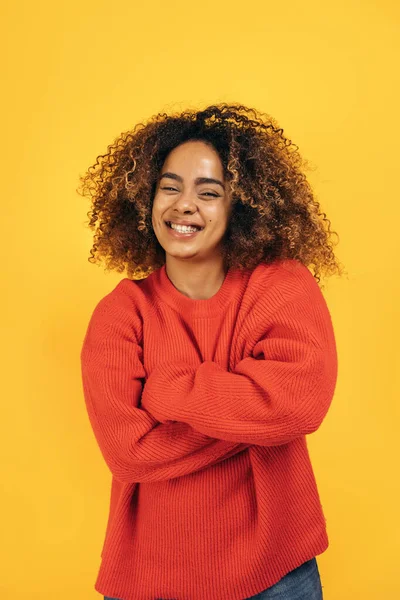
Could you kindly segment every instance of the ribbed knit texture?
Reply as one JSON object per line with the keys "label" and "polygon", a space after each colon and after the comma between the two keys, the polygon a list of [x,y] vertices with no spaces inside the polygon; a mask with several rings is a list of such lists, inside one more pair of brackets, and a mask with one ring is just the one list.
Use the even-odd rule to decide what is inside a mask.
{"label": "ribbed knit texture", "polygon": [[87,329],[81,353],[83,390],[91,426],[102,454],[112,474],[110,510],[95,589],[101,594],[125,600],[242,600],[262,592],[304,562],[325,551],[329,545],[325,519],[307,447],[306,436],[317,430],[328,412],[336,385],[338,364],[334,331],[326,301],[312,273],[301,262],[291,259],[260,265],[252,271],[229,270],[219,291],[209,300],[192,300],[177,290],[169,279],[164,266],[142,281],[123,279],[95,307]]}

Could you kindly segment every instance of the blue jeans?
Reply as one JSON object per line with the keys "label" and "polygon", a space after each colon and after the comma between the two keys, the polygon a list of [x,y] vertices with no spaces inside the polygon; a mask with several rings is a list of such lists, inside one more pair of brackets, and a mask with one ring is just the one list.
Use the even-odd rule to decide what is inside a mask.
{"label": "blue jeans", "polygon": [[[245,600],[323,600],[322,587],[316,558],[315,557],[288,573],[275,584],[256,595]],[[104,596],[104,600],[121,600],[123,599],[112,598]],[[158,600],[164,599],[154,599]]]}

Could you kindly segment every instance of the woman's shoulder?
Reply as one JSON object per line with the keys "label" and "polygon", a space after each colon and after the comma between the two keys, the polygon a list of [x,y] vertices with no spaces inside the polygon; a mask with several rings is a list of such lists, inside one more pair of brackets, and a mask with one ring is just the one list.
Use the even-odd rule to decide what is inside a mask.
{"label": "woman's shoulder", "polygon": [[314,278],[307,266],[297,259],[287,258],[285,259],[277,259],[271,262],[262,262],[253,269],[252,276],[252,281],[257,282],[278,282],[292,279],[294,277],[310,279],[309,278]]}
{"label": "woman's shoulder", "polygon": [[318,284],[313,274],[305,264],[296,259],[280,259],[267,263],[261,263],[255,267],[248,282],[247,290],[254,298],[257,302],[265,300],[269,305],[275,303],[279,304],[287,301],[291,301],[297,298],[302,299],[307,298],[310,300],[322,300],[322,293]]}
{"label": "woman's shoulder", "polygon": [[141,284],[142,280],[134,280],[125,277],[118,282],[113,288],[99,299],[97,301],[92,309],[91,322],[98,324],[110,325],[115,322],[123,322],[130,323],[137,322],[137,326],[143,321],[143,314],[146,310],[147,303],[143,291]]}

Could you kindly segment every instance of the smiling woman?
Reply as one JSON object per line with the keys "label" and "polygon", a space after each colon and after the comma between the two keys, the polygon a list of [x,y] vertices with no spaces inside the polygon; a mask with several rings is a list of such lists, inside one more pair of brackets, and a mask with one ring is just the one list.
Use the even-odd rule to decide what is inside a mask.
{"label": "smiling woman", "polygon": [[332,271],[339,268],[332,251],[325,213],[321,215],[301,168],[302,161],[273,120],[239,105],[221,105],[173,116],[158,115],[141,128],[122,136],[83,178],[85,192],[92,196],[90,227],[97,228],[90,261],[103,258],[108,268],[129,272],[94,308],[81,350],[83,391],[89,418],[100,450],[112,474],[109,516],[95,589],[109,599],[237,600],[247,599],[322,600],[322,589],[316,558],[329,547],[326,525],[305,437],[318,429],[330,408],[337,379],[336,343],[330,313],[317,281],[319,270]]}

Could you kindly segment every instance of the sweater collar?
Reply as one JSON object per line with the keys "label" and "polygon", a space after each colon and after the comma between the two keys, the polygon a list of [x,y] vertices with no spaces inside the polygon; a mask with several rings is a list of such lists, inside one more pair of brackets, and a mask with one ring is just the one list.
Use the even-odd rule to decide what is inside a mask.
{"label": "sweater collar", "polygon": [[238,270],[229,269],[222,284],[217,292],[211,297],[207,299],[191,299],[177,289],[167,275],[165,264],[153,273],[153,280],[154,290],[161,300],[177,311],[186,316],[197,317],[215,317],[220,316],[220,312],[226,309],[227,305],[232,301],[236,294],[238,283],[243,279],[243,274]]}

